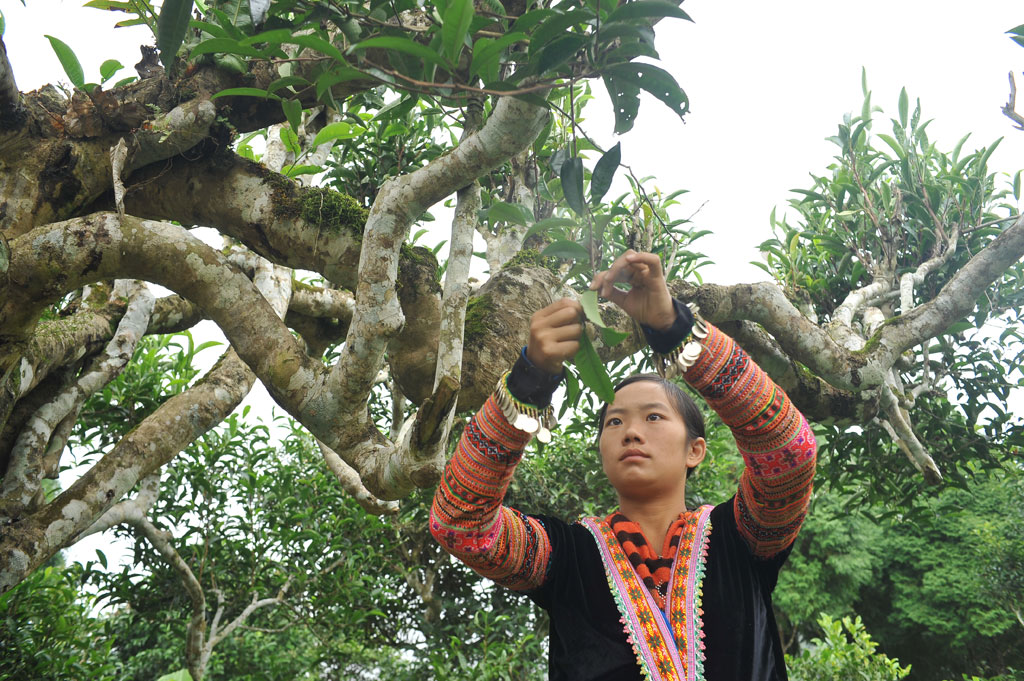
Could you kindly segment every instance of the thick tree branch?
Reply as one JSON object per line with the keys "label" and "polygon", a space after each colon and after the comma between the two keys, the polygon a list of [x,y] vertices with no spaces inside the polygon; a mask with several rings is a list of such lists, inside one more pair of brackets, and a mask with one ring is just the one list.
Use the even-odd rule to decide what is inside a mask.
{"label": "thick tree branch", "polygon": [[340,288],[355,288],[361,236],[365,226],[367,212],[355,199],[331,190],[299,187],[294,181],[221,147],[211,155],[192,160],[179,156],[168,161],[151,165],[133,174],[128,184],[125,206],[129,214],[151,219],[172,220],[211,227],[242,242],[252,251],[280,265],[318,272]]}
{"label": "thick tree branch", "polygon": [[936,255],[920,265],[912,272],[905,273],[900,278],[900,287],[901,313],[905,314],[914,308],[913,297],[914,289],[924,282],[927,275],[947,262],[951,256],[956,250],[960,233],[960,226],[958,222],[953,227],[952,233],[945,241],[945,247]]}
{"label": "thick tree branch", "polygon": [[837,389],[796,362],[784,352],[775,339],[770,336],[759,326],[751,322],[721,322],[720,327],[737,341],[789,396],[800,410],[809,420],[821,423],[860,424],[870,420],[878,412],[878,390],[871,390],[856,392]]}
{"label": "thick tree branch", "polygon": [[16,84],[12,68],[6,53],[6,47],[0,35],[0,132],[0,138],[5,133],[20,128],[27,121],[27,113],[21,101],[21,95]]}
{"label": "thick tree branch", "polygon": [[398,512],[399,506],[396,501],[383,501],[377,498],[368,491],[362,483],[357,471],[347,464],[332,450],[321,442],[316,441],[327,466],[345,491],[349,493],[357,503],[369,513],[376,515],[393,514]]}
{"label": "thick tree branch", "polygon": [[20,516],[40,489],[45,472],[43,465],[53,433],[64,419],[77,414],[86,400],[121,373],[131,358],[137,343],[144,333],[154,304],[153,296],[145,287],[135,285],[126,310],[113,337],[92,369],[63,391],[52,401],[42,406],[25,425],[12,449],[10,463],[0,487],[2,502],[0,509],[0,524]]}
{"label": "thick tree branch", "polygon": [[86,473],[55,499],[37,512],[0,530],[0,593],[8,590],[89,527],[140,480],[157,470],[191,442],[224,420],[247,394],[255,377],[233,351],[229,350],[206,376],[186,391],[170,398],[140,424],[126,435]]}
{"label": "thick tree branch", "polygon": [[1021,217],[955,273],[934,299],[903,314],[884,326],[868,342],[878,340],[873,348],[864,353],[866,364],[863,374],[864,381],[874,383],[884,379],[884,374],[903,352],[941,333],[952,323],[968,315],[986,288],[999,278],[1007,269],[1024,256],[1024,217]]}
{"label": "thick tree branch", "polygon": [[[0,228],[9,238],[21,235],[38,225],[71,217],[113,186],[112,162],[109,151],[123,136],[122,131],[101,137],[81,139],[62,138],[42,140],[4,155],[5,164],[0,167],[0,193],[5,197],[6,207],[0,218]],[[137,168],[177,155],[195,145],[208,135],[215,116],[215,109],[208,100],[193,100],[155,118],[130,137],[128,155],[124,168],[125,175]]]}

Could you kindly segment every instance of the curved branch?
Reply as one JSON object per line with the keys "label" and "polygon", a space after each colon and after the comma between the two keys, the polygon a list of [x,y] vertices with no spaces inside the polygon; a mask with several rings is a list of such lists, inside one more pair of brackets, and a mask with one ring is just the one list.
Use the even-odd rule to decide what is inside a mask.
{"label": "curved branch", "polygon": [[328,468],[342,486],[364,510],[374,515],[393,514],[398,512],[399,508],[398,503],[394,501],[383,501],[377,498],[368,491],[362,483],[358,472],[342,460],[334,451],[318,440],[317,444]]}
{"label": "curved branch", "polygon": [[882,386],[881,398],[881,407],[887,418],[878,420],[914,466],[930,484],[937,484],[941,482],[942,476],[934,460],[926,450],[914,432],[906,414],[902,410],[895,395],[889,386]]}
{"label": "curved branch", "polygon": [[734,338],[757,363],[789,396],[802,413],[810,420],[821,423],[864,423],[874,417],[878,410],[878,392],[873,390],[856,392],[838,389],[806,369],[786,354],[774,339],[760,327],[752,322],[721,322],[720,328]]}
{"label": "curved branch", "polygon": [[969,314],[986,288],[999,278],[1007,269],[1024,256],[1024,216],[1022,216],[954,274],[935,298],[894,319],[873,336],[872,341],[877,339],[877,345],[865,353],[866,368],[870,368],[866,378],[874,382],[879,371],[887,371],[903,352],[941,333],[952,323]]}
{"label": "curved branch", "polygon": [[3,507],[0,511],[0,523],[19,516],[39,490],[44,476],[43,460],[54,432],[64,419],[77,413],[87,399],[120,374],[131,358],[137,343],[144,333],[154,304],[153,295],[143,286],[136,286],[116,331],[93,369],[84,375],[50,402],[42,406],[25,425],[12,449],[10,464],[0,486]]}
{"label": "curved branch", "polygon": [[5,592],[72,541],[142,479],[157,470],[191,442],[225,419],[248,393],[255,377],[233,351],[229,350],[204,378],[184,392],[170,398],[138,426],[126,435],[86,473],[55,499],[37,512],[0,530],[0,593]]}
{"label": "curved branch", "polygon": [[361,236],[365,226],[367,211],[352,197],[328,189],[298,187],[295,182],[256,163],[243,158],[225,147],[193,161],[179,156],[164,162],[153,164],[132,174],[125,200],[126,212],[140,217],[209,226],[240,241],[256,253],[280,265],[318,272],[337,286],[350,289],[355,288]]}

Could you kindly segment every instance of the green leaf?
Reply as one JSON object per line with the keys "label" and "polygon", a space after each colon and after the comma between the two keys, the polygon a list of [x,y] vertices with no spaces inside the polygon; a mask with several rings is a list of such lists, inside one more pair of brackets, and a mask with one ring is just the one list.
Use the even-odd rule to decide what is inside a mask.
{"label": "green leaf", "polygon": [[598,300],[598,292],[595,290],[588,290],[581,295],[579,300],[587,320],[601,328],[607,327],[601,318]]}
{"label": "green leaf", "polygon": [[605,74],[617,80],[629,82],[645,90],[660,100],[681,117],[688,111],[688,99],[685,93],[670,74],[659,67],[649,64],[637,63],[608,66],[604,70]]}
{"label": "green leaf", "polygon": [[535,62],[538,76],[562,65],[578,52],[588,41],[588,37],[577,34],[568,34],[555,39],[551,43],[541,50]]}
{"label": "green leaf", "polygon": [[581,382],[592,390],[603,402],[610,403],[614,401],[614,387],[601,360],[587,335],[582,333],[579,340],[580,347],[574,358],[574,363]]}
{"label": "green leaf", "polygon": [[1000,137],[985,150],[977,163],[977,166],[980,170],[985,168],[988,160],[1000,144],[1004,138]]}
{"label": "green leaf", "polygon": [[583,216],[585,212],[583,197],[583,182],[584,176],[582,158],[574,157],[565,161],[562,165],[560,173],[563,194],[571,209],[579,216]]}
{"label": "green leaf", "polygon": [[107,559],[103,551],[96,549],[96,553],[100,563],[105,569],[107,566]]}
{"label": "green leaf", "polygon": [[560,15],[556,10],[546,9],[536,9],[525,12],[517,19],[510,28],[511,31],[518,32],[525,32],[534,26],[553,16]]}
{"label": "green leaf", "polygon": [[470,76],[479,75],[493,64],[497,64],[502,52],[509,46],[527,38],[526,34],[521,32],[513,32],[496,39],[484,37],[477,40],[474,44],[470,72]]}
{"label": "green leaf", "polygon": [[268,93],[272,93],[284,88],[293,87],[300,90],[312,84],[304,78],[297,76],[285,76],[274,81],[268,86],[267,91]]}
{"label": "green leaf", "polygon": [[901,159],[905,158],[906,153],[895,139],[890,135],[879,133],[877,136],[885,142],[896,154]]}
{"label": "green leaf", "polygon": [[365,130],[357,128],[346,122],[341,121],[325,125],[317,134],[311,146],[313,149],[328,142],[332,142],[339,139],[351,139],[356,137]]}
{"label": "green leaf", "polygon": [[292,35],[286,42],[294,44],[311,49],[333,58],[337,61],[342,63],[346,63],[346,59],[340,50],[330,42],[316,35]]}
{"label": "green leaf", "polygon": [[225,38],[211,38],[200,43],[190,50],[190,58],[209,53],[216,53],[231,54],[254,57],[258,57],[262,56],[259,51],[250,46],[241,45],[238,41]]}
{"label": "green leaf", "polygon": [[318,100],[322,100],[325,93],[339,83],[353,80],[366,79],[370,77],[355,68],[347,67],[341,67],[321,74],[316,80],[316,95]]}
{"label": "green leaf", "polygon": [[610,188],[613,178],[621,159],[621,143],[617,143],[600,158],[596,164],[592,173],[590,190],[592,206],[598,204]]}
{"label": "green leaf", "polygon": [[473,0],[451,0],[442,18],[441,36],[443,48],[446,55],[452,63],[456,63],[465,41],[468,30],[474,15]]}
{"label": "green leaf", "polygon": [[[567,218],[549,217],[535,223],[527,232],[524,236],[523,240],[534,234],[542,233],[562,227],[572,227],[576,226],[576,221]],[[563,234],[561,230],[558,230],[558,233],[561,237]]]}
{"label": "green leaf", "polygon": [[610,327],[601,328],[602,339],[605,345],[609,347],[617,345],[629,337],[630,333],[619,331]]}
{"label": "green leaf", "polygon": [[632,129],[638,112],[640,100],[639,95],[639,89],[629,81],[605,75],[603,79],[612,104],[615,117],[614,133],[622,134]]}
{"label": "green leaf", "polygon": [[324,170],[323,167],[315,165],[297,165],[299,166],[289,165],[284,169],[283,174],[292,178],[306,174],[315,174]]}
{"label": "green leaf", "polygon": [[301,152],[298,137],[294,130],[290,127],[281,127],[280,132],[280,138],[287,150],[298,156]]}
{"label": "green leaf", "polygon": [[71,48],[66,44],[60,40],[52,36],[47,35],[45,36],[49,41],[52,48],[56,54],[70,82],[77,88],[81,89],[84,84],[84,74],[80,63],[77,57]]}
{"label": "green leaf", "polygon": [[279,44],[292,41],[292,30],[283,28],[263,32],[240,40],[239,44],[250,46],[260,43],[275,44]]}
{"label": "green leaf", "polygon": [[589,264],[590,255],[588,250],[580,244],[572,241],[564,240],[559,240],[551,243],[542,251],[541,255],[551,257],[555,257],[570,260],[578,260],[585,261]]}
{"label": "green leaf", "polygon": [[302,103],[297,100],[291,99],[285,99],[281,101],[282,108],[288,122],[293,131],[298,132],[301,124]]}
{"label": "green leaf", "polygon": [[173,64],[174,58],[185,37],[191,17],[193,6],[193,0],[164,0],[160,12],[157,23],[157,46],[160,51],[160,58],[166,69],[170,69]]}
{"label": "green leaf", "polygon": [[187,669],[182,669],[175,672],[162,676],[155,681],[192,681],[192,678]]}
{"label": "green leaf", "polygon": [[677,5],[667,0],[637,0],[619,5],[606,19],[607,23],[618,21],[628,21],[640,18],[655,18],[672,17],[682,19],[693,22],[692,18]]}
{"label": "green leaf", "polygon": [[279,97],[259,88],[243,87],[239,88],[229,88],[218,92],[211,97],[211,100],[217,98],[224,96],[254,96],[273,99],[280,99]]}
{"label": "green leaf", "polygon": [[386,50],[394,50],[415,56],[442,67],[447,66],[442,58],[435,52],[427,47],[409,39],[396,37],[375,37],[363,41],[352,46],[349,51],[363,50],[373,48],[380,48]]}
{"label": "green leaf", "polygon": [[110,59],[103,62],[100,67],[100,74],[102,82],[105,82],[114,76],[118,70],[124,68],[122,64],[115,59]]}
{"label": "green leaf", "polygon": [[487,219],[492,223],[499,221],[526,226],[533,222],[533,216],[520,204],[513,204],[502,201],[492,204],[486,211]]}
{"label": "green leaf", "polygon": [[901,90],[898,101],[899,117],[902,127],[906,128],[908,124],[908,117],[909,101],[905,86]]}
{"label": "green leaf", "polygon": [[549,42],[567,33],[568,29],[593,18],[592,12],[581,10],[572,10],[564,14],[556,15],[541,24],[531,37],[529,53],[531,58],[542,50]]}

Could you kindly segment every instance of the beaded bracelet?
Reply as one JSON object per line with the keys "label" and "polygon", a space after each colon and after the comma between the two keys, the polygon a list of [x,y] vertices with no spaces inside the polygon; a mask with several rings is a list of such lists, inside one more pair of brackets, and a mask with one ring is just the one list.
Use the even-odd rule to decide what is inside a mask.
{"label": "beaded bracelet", "polygon": [[551,429],[555,427],[556,423],[552,406],[541,408],[522,402],[514,397],[508,389],[507,381],[510,371],[502,375],[497,384],[494,393],[496,403],[509,423],[518,430],[535,435],[540,442],[546,444],[551,441]]}
{"label": "beaded bracelet", "polygon": [[666,353],[654,353],[651,359],[658,374],[664,378],[673,378],[681,374],[694,365],[703,350],[701,342],[707,335],[708,331],[706,323],[700,315],[698,306],[692,302],[687,304],[694,317],[694,323],[690,333],[681,341],[677,347]]}

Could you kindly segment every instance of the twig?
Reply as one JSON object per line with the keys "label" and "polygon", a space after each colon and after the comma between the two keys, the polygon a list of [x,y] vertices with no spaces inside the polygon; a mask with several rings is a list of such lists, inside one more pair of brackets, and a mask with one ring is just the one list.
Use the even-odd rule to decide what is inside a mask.
{"label": "twig", "polygon": [[1022,116],[1015,111],[1016,87],[1014,74],[1011,70],[1008,75],[1010,89],[1009,98],[1007,104],[1002,107],[1003,114],[1012,120],[1016,125],[1017,129],[1024,130],[1024,116]]}

